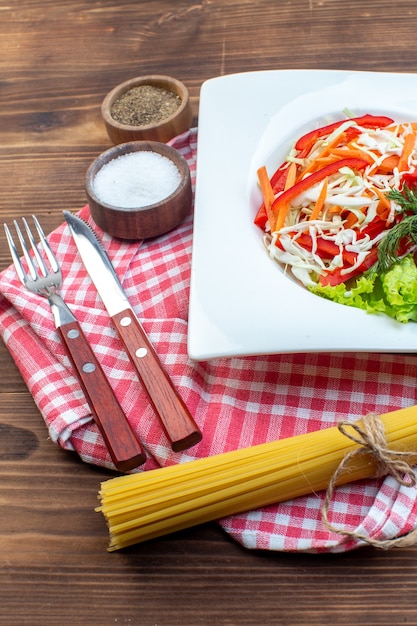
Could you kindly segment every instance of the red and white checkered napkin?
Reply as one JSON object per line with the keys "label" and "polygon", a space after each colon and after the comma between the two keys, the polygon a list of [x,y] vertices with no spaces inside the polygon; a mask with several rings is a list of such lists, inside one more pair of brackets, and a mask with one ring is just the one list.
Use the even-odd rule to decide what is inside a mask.
{"label": "red and white checkered napkin", "polygon": [[[149,454],[146,470],[332,426],[340,420],[356,419],[369,412],[383,413],[417,403],[417,359],[410,355],[342,354],[302,354],[223,359],[193,363],[187,356],[186,344],[192,233],[192,217],[166,236],[139,244],[117,241],[99,231],[90,218],[88,207],[84,207],[80,214],[93,225],[109,254],[130,300],[168,371],[203,432],[203,442],[184,453],[173,453],[149,405],[98,296],[83,267],[66,224],[50,234],[50,242],[62,265],[64,281],[61,293],[80,321],[121,403]],[[111,461],[56,333],[48,302],[22,289],[11,267],[0,275],[0,330],[4,341],[16,362],[44,418],[52,439],[65,449],[75,450],[84,461],[112,468]],[[359,541],[329,532],[322,524],[320,512],[324,494],[320,493],[221,520],[223,528],[246,547],[290,551],[343,551],[360,546]],[[417,526],[417,490],[413,487],[402,487],[390,478],[369,480],[337,488],[329,516],[332,523],[380,540],[408,533]],[[171,142],[188,159],[194,183],[197,132],[193,130]]]}

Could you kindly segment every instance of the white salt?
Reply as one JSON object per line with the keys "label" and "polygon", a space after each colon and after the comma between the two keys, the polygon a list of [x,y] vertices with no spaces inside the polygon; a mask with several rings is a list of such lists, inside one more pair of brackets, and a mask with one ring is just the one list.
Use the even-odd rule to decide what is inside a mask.
{"label": "white salt", "polygon": [[162,200],[172,194],[180,184],[181,177],[178,168],[169,158],[151,151],[138,151],[122,155],[104,165],[96,174],[93,185],[95,193],[102,202],[123,208],[135,208],[146,207]]}

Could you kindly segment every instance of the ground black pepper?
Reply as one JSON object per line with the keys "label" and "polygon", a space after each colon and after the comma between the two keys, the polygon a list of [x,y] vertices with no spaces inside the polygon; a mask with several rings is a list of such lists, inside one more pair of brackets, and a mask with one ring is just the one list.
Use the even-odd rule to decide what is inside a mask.
{"label": "ground black pepper", "polygon": [[157,123],[170,116],[177,110],[181,103],[181,98],[176,94],[163,88],[150,85],[141,85],[132,88],[118,98],[113,104],[111,108],[111,115],[115,121],[126,125],[141,126]]}

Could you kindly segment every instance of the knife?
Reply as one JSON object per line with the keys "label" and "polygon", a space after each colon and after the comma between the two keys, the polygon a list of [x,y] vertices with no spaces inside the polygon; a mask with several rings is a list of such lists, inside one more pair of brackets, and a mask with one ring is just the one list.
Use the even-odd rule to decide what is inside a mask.
{"label": "knife", "polygon": [[110,260],[92,228],[83,219],[65,210],[64,215],[85,267],[99,294],[116,329],[158,419],[175,452],[184,450],[198,443],[202,438],[201,432],[162,364],[156,352],[131,306]]}
{"label": "knife", "polygon": [[31,292],[47,298],[51,308],[55,325],[65,348],[94,420],[101,433],[114,465],[120,472],[127,472],[146,462],[146,453],[131,427],[97,358],[80,324],[58,291],[62,278],[59,264],[36,217],[32,216],[43,250],[49,262],[49,268],[45,263],[26,220],[23,218],[26,233],[34,254],[32,259],[29,253],[18,223],[15,221],[16,232],[19,238],[23,254],[26,259],[25,268],[21,263],[10,229],[5,224],[5,232],[16,271],[23,285]]}

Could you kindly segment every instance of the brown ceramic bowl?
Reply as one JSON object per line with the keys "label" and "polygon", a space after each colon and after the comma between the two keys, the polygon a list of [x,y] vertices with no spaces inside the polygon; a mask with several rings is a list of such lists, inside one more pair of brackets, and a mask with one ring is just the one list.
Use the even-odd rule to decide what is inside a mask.
{"label": "brown ceramic bowl", "polygon": [[[95,159],[87,170],[85,183],[86,193],[92,217],[96,224],[104,231],[115,237],[130,240],[137,240],[155,237],[168,232],[180,224],[189,213],[192,205],[192,191],[190,171],[186,160],[176,149],[161,142],[141,141],[121,144],[117,145],[102,153]],[[138,206],[123,207],[103,201],[103,194],[97,195],[96,174],[106,165],[116,158],[139,151],[151,152],[169,159],[175,165],[179,173],[179,184],[170,195],[150,204],[143,206],[142,201],[138,202]],[[114,186],[118,184],[117,178]]]}
{"label": "brown ceramic bowl", "polygon": [[[141,140],[148,140],[166,142],[191,128],[193,115],[188,91],[184,84],[172,77],[160,75],[149,75],[131,79],[120,84],[107,94],[102,103],[101,111],[109,138],[115,144]],[[163,89],[180,97],[181,102],[178,108],[170,115],[157,122],[138,125],[116,121],[111,113],[113,104],[133,88],[146,85]]]}

